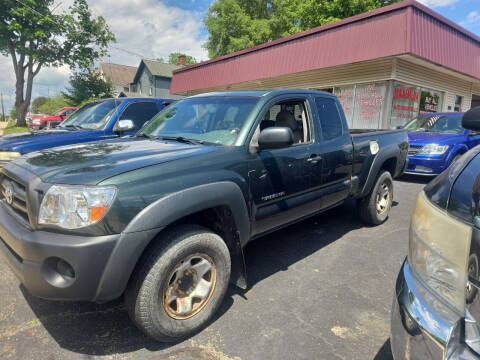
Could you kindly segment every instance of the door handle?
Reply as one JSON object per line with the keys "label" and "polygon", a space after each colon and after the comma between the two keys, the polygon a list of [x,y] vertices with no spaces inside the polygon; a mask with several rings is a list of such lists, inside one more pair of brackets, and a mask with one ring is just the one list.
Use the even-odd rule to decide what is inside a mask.
{"label": "door handle", "polygon": [[313,155],[310,156],[307,160],[307,162],[311,162],[315,163],[322,160],[322,156],[313,154]]}

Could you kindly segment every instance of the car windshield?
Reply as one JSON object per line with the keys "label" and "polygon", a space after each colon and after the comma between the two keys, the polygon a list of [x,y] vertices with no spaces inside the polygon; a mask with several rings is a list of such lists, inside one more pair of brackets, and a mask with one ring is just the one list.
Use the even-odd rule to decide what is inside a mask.
{"label": "car windshield", "polygon": [[230,146],[234,144],[248,116],[257,102],[259,98],[251,97],[215,97],[202,97],[185,99],[169,106],[158,114],[139,132],[138,136],[180,138],[203,142],[213,143]]}
{"label": "car windshield", "polygon": [[61,128],[88,129],[102,129],[109,120],[119,104],[119,102],[115,100],[108,100],[100,102],[94,102],[88,103],[74,113],[60,125]]}
{"label": "car windshield", "polygon": [[411,132],[433,132],[451,134],[462,134],[465,130],[461,124],[462,116],[438,115],[429,115],[427,116],[419,116],[415,118],[405,125],[405,129]]}

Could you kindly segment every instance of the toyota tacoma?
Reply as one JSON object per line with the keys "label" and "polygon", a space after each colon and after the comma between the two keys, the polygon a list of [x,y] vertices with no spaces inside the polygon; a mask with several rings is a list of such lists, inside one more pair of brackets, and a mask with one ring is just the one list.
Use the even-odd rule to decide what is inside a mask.
{"label": "toyota tacoma", "polygon": [[357,198],[360,217],[369,225],[379,225],[387,219],[393,198],[393,177],[400,176],[405,169],[408,143],[406,130],[350,131],[338,99],[329,93],[306,90],[274,90],[265,91],[213,93],[187,98],[169,106],[158,114],[134,137],[70,146],[31,153],[7,164],[3,169],[0,179],[4,199],[0,201],[0,253],[30,293],[43,298],[63,300],[84,300],[103,302],[123,296],[129,314],[138,327],[158,341],[177,341],[199,331],[218,310],[230,282],[246,289],[247,283],[243,249],[247,243],[266,234],[341,204],[348,198]]}

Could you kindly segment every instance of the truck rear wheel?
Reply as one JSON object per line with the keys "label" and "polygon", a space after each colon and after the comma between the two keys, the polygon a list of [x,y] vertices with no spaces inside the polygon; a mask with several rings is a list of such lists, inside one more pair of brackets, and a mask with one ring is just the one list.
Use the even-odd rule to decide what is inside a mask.
{"label": "truck rear wheel", "polygon": [[368,225],[378,225],[384,223],[388,217],[392,205],[393,197],[393,180],[391,174],[387,171],[382,171],[378,176],[375,184],[370,194],[363,198],[358,200],[357,204],[360,218]]}
{"label": "truck rear wheel", "polygon": [[125,295],[125,305],[130,316],[134,323],[149,336],[161,342],[169,342],[181,340],[192,335],[203,328],[217,311],[223,300],[229,284],[231,265],[229,250],[220,236],[205,228],[192,225],[178,227],[162,235],[155,246],[143,257],[128,286]]}

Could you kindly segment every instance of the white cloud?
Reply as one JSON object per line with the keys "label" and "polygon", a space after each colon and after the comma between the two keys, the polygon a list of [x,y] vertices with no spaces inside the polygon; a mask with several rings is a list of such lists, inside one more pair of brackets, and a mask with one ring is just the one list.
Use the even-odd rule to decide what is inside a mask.
{"label": "white cloud", "polygon": [[138,65],[140,58],[120,49],[127,50],[142,55],[147,58],[162,58],[166,59],[171,52],[184,52],[195,57],[199,60],[207,60],[207,54],[201,45],[207,40],[201,36],[202,26],[202,14],[192,11],[183,10],[179,8],[165,5],[157,0],[103,0],[99,1],[90,1],[94,14],[102,14],[116,36],[118,42],[113,45],[110,54],[110,61],[130,65]]}
{"label": "white cloud", "polygon": [[[203,14],[193,11],[183,10],[177,7],[169,6],[157,0],[87,0],[95,16],[102,15],[106,20],[118,42],[111,45],[108,56],[101,60],[127,65],[138,66],[141,57],[126,52],[138,53],[147,58],[162,58],[167,59],[171,52],[183,52],[193,56],[199,60],[207,60],[207,51],[201,47],[206,40],[206,36],[202,32],[202,20]],[[70,71],[66,66],[59,68],[43,68],[34,81],[33,97],[57,94],[64,89],[67,84]],[[4,99],[7,109],[12,108],[14,101],[15,78],[10,58],[0,56],[0,69],[5,69],[0,76],[0,91],[4,93]],[[55,12],[66,10],[73,0],[65,0]]]}
{"label": "white cloud", "polygon": [[469,12],[466,18],[466,19],[459,23],[463,26],[471,24],[479,23],[480,21],[480,12],[476,11],[473,11]]}
{"label": "white cloud", "polygon": [[417,0],[421,3],[429,7],[443,7],[455,4],[459,0]]}

